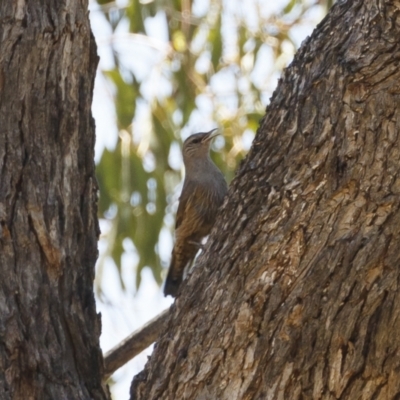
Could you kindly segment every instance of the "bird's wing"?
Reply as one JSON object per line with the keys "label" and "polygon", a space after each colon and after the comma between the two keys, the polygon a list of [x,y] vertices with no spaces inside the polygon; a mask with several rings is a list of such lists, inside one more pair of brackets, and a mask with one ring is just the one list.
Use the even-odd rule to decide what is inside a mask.
{"label": "bird's wing", "polygon": [[180,198],[179,204],[176,216],[176,229],[181,225],[186,215],[192,215],[193,218],[206,218],[207,211],[211,211],[212,206],[213,206],[212,202],[211,193],[199,184],[199,182],[191,181],[185,181]]}
{"label": "bird's wing", "polygon": [[182,190],[181,195],[179,199],[179,203],[178,208],[176,215],[176,220],[175,229],[177,229],[181,224],[183,220],[187,210],[186,211],[187,206],[191,204],[193,200],[192,196],[193,196],[196,189],[196,185],[195,182],[191,181],[185,181]]}

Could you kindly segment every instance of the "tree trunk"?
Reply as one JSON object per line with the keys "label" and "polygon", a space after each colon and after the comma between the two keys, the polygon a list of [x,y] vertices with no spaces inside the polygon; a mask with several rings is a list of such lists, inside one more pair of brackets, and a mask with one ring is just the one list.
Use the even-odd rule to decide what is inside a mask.
{"label": "tree trunk", "polygon": [[102,358],[99,346],[100,320],[96,313],[92,286],[97,249],[98,229],[94,167],[94,124],[90,110],[97,55],[88,20],[87,1],[50,1],[1,0],[0,6],[0,267],[2,276],[0,285],[0,399],[108,399],[108,395],[101,386]]}
{"label": "tree trunk", "polygon": [[131,399],[288,399],[400,399],[400,294],[398,287],[400,272],[400,107],[400,1],[353,0],[338,2],[299,51],[290,67],[286,70],[272,98],[251,150],[231,185],[229,194],[206,248],[176,301],[166,329],[144,371],[134,379],[131,390]]}

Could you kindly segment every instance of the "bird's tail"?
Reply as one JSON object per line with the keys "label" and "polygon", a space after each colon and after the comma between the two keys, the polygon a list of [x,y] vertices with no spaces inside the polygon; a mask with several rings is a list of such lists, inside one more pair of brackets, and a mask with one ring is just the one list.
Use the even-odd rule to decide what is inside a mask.
{"label": "bird's tail", "polygon": [[183,279],[183,273],[184,265],[182,269],[182,262],[181,258],[183,258],[176,254],[176,248],[173,249],[171,263],[168,272],[164,288],[164,296],[171,295],[172,297],[176,297],[181,283]]}
{"label": "bird's tail", "polygon": [[170,266],[166,280],[164,288],[164,296],[171,295],[172,297],[176,297],[179,289],[184,277],[184,273],[185,269],[189,267],[193,260],[199,248],[194,245],[186,243],[184,248],[178,244],[176,244],[172,252],[172,257]]}
{"label": "bird's tail", "polygon": [[164,294],[165,296],[170,295],[175,298],[177,294],[181,283],[182,281],[182,277],[174,277],[170,270],[166,279],[164,289]]}

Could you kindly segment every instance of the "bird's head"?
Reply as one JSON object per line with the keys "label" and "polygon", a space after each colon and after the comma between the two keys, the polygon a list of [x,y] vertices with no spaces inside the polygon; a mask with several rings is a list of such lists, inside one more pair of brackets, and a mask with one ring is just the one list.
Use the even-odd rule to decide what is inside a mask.
{"label": "bird's head", "polygon": [[219,128],[217,128],[207,132],[203,132],[194,134],[188,137],[185,141],[183,145],[183,156],[185,165],[193,159],[204,158],[208,157],[211,142],[214,137],[218,135],[218,133],[213,133]]}

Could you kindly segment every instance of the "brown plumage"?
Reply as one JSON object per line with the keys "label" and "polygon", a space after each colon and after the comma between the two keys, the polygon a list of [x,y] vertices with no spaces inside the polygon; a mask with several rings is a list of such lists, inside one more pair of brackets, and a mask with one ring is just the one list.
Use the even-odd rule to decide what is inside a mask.
{"label": "brown plumage", "polygon": [[185,268],[192,262],[199,248],[202,239],[209,234],[214,223],[218,209],[221,205],[227,190],[227,185],[223,175],[210,158],[209,151],[211,140],[217,135],[212,135],[215,129],[209,132],[191,135],[183,144],[183,157],[186,173],[176,217],[175,244],[172,253],[172,258],[164,288],[164,294],[175,297],[182,281]]}

